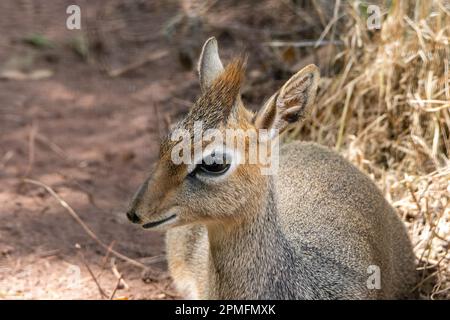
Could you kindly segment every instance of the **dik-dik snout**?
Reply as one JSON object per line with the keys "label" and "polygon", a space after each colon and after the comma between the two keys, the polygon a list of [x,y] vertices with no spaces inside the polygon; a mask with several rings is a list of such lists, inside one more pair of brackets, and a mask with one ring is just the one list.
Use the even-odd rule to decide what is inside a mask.
{"label": "dik-dik snout", "polygon": [[140,205],[142,196],[145,192],[147,184],[147,182],[144,183],[144,184],[140,186],[140,187],[134,196],[129,208],[127,211],[126,215],[129,220],[133,223],[138,224],[142,222],[141,218],[140,217],[137,213],[137,209]]}
{"label": "dik-dik snout", "polygon": [[[135,194],[128,210],[126,214],[128,219],[135,224],[141,224],[145,228],[156,228],[163,229],[169,225],[174,224],[177,220],[178,209],[173,204],[173,200],[171,196],[173,194],[160,178],[160,174],[157,169],[153,175],[143,183]],[[154,180],[158,181],[156,184]]]}
{"label": "dik-dik snout", "polygon": [[[266,178],[261,175],[256,165],[238,165],[237,160],[238,155],[232,155],[229,160],[225,161],[221,164],[209,163],[206,159],[211,156],[205,152],[203,159],[197,164],[176,164],[168,157],[163,156],[159,161],[153,174],[143,183],[135,194],[127,212],[127,217],[131,222],[142,225],[146,229],[150,228],[165,230],[171,227],[186,225],[191,223],[219,221],[224,219],[228,220],[241,217],[235,213],[241,208],[256,205],[256,203],[249,203],[249,199],[257,198],[259,193],[263,192]],[[166,149],[163,144],[160,149]]]}

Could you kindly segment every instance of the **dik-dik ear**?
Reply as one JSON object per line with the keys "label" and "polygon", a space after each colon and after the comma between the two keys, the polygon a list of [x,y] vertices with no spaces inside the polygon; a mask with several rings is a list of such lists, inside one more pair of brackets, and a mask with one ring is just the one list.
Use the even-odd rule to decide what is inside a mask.
{"label": "dik-dik ear", "polygon": [[291,123],[297,122],[300,119],[304,118],[316,96],[317,87],[320,76],[319,70],[317,66],[311,64],[305,67],[294,75],[283,85],[281,89],[272,96],[254,117],[254,124],[257,129],[277,129],[281,132]]}
{"label": "dik-dik ear", "polygon": [[198,70],[200,81],[201,90],[205,91],[221,73],[224,69],[223,65],[220,59],[218,52],[218,46],[217,41],[214,36],[207,40],[203,46],[198,65]]}

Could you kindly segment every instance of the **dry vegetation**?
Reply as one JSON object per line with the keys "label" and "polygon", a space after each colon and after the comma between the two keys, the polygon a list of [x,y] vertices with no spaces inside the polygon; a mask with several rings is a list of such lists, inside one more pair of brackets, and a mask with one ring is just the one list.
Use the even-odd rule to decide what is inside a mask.
{"label": "dry vegetation", "polygon": [[422,294],[433,299],[450,299],[450,265],[449,261],[450,221],[450,77],[449,68],[450,46],[450,5],[442,1],[395,1],[386,11],[380,32],[367,31],[366,21],[355,6],[345,7],[346,31],[341,37],[343,44],[332,63],[340,66],[337,74],[323,80],[317,106],[312,112],[312,120],[297,128],[291,136],[311,139],[334,147],[374,179],[407,225],[419,263],[421,281],[418,286]]}

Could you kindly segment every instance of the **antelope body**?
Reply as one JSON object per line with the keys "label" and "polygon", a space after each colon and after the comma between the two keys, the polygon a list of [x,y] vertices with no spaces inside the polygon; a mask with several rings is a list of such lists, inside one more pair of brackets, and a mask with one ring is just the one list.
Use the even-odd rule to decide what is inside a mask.
{"label": "antelope body", "polygon": [[[275,175],[262,175],[258,164],[235,164],[236,158],[231,157],[231,163],[209,164],[204,159],[193,165],[186,164],[176,165],[170,160],[174,142],[167,139],[161,143],[160,158],[151,177],[147,179],[135,196],[127,214],[130,220],[147,228],[167,230],[166,244],[169,268],[177,288],[186,298],[219,299],[381,299],[411,298],[416,279],[414,255],[405,228],[394,211],[371,180],[339,155],[314,143],[295,142],[283,146],[280,151],[279,168]],[[218,54],[217,41],[213,37],[205,43],[199,62],[199,72],[202,95],[177,127],[192,130],[194,121],[202,120],[207,128],[224,129],[276,129],[281,132],[306,115],[315,97],[319,75],[317,68],[311,64],[298,72],[254,115],[245,108],[239,96],[239,92],[243,74],[242,60],[236,60],[224,68]]]}

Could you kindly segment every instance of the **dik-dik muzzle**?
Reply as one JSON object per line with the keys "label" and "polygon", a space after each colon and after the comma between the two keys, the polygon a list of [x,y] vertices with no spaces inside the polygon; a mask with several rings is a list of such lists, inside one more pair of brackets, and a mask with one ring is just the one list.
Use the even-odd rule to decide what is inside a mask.
{"label": "dik-dik muzzle", "polygon": [[157,192],[155,195],[149,188],[148,180],[139,188],[131,203],[130,209],[128,210],[126,215],[131,222],[137,224],[141,224],[145,228],[151,228],[163,225],[170,222],[176,218],[176,213],[172,212],[168,209],[167,213],[159,214],[160,209],[155,206],[151,204],[153,204],[161,201],[161,199],[154,199],[157,201],[153,201],[152,197],[157,198],[162,195]]}
{"label": "dik-dik muzzle", "polygon": [[176,172],[180,170],[173,170],[173,168],[165,168],[164,163],[160,163],[155,169],[153,173],[140,187],[134,196],[126,215],[130,221],[137,224],[141,224],[145,228],[162,228],[173,224],[178,220],[179,210],[175,204],[174,194],[177,184]]}

